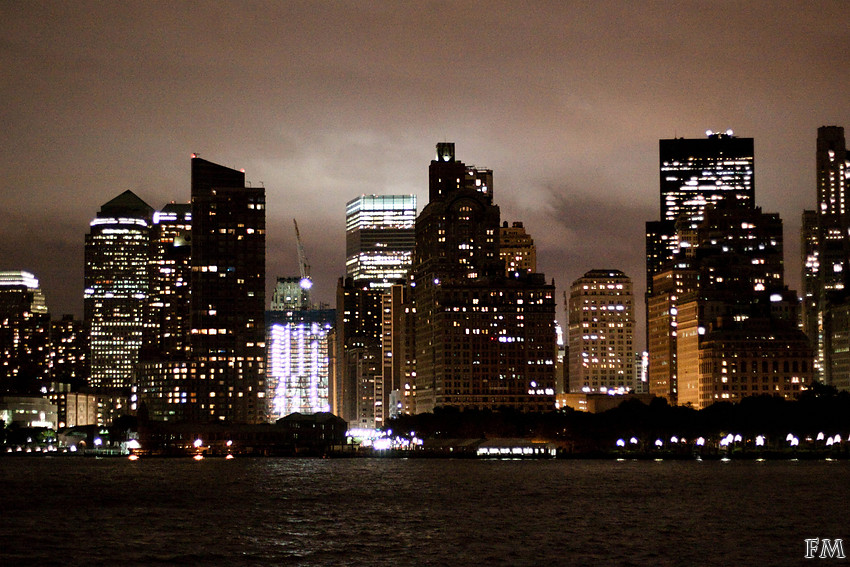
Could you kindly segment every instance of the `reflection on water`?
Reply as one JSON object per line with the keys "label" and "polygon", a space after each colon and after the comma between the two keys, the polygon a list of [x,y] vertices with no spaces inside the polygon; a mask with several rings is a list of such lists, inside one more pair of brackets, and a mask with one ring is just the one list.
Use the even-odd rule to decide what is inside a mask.
{"label": "reflection on water", "polygon": [[332,460],[286,459],[224,460],[156,459],[0,458],[2,491],[0,522],[0,564],[101,565],[280,565],[799,565],[803,560],[805,537],[850,538],[847,503],[850,499],[850,462],[753,462],[515,461],[351,459]]}

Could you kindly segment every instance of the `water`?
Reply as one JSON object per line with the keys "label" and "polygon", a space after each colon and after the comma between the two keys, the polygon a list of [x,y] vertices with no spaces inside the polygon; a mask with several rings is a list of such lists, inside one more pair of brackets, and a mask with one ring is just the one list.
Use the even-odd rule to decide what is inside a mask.
{"label": "water", "polygon": [[850,462],[708,462],[520,461],[361,459],[241,459],[232,460],[150,459],[133,462],[123,459],[22,457],[0,459],[0,565],[394,565],[804,565],[823,560],[804,560],[805,537],[844,538],[850,551]]}

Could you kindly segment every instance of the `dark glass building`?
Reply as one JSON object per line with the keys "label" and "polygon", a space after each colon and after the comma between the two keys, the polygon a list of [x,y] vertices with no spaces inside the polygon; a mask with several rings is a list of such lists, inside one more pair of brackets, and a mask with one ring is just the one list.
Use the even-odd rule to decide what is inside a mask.
{"label": "dark glass building", "polygon": [[265,188],[245,186],[245,173],[195,157],[191,161],[191,254],[192,260],[190,313],[193,387],[188,393],[188,418],[193,420],[250,423],[265,422],[267,414],[265,377]]}

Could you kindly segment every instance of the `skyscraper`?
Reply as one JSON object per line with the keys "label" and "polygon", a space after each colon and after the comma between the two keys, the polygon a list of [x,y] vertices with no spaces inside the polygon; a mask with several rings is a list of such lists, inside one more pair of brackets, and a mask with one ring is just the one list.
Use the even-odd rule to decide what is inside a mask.
{"label": "skyscraper", "polygon": [[804,299],[802,316],[805,331],[816,348],[818,379],[831,384],[835,382],[850,384],[850,375],[844,372],[833,373],[837,367],[834,356],[843,357],[843,347],[837,350],[832,346],[833,332],[844,333],[831,319],[833,314],[840,318],[850,295],[847,285],[847,279],[850,272],[850,205],[848,193],[850,171],[843,126],[823,126],[817,129],[816,158],[817,210],[804,212],[802,228],[803,277]]}
{"label": "skyscraper", "polygon": [[368,280],[354,280],[350,278],[340,278],[337,287],[337,319],[335,328],[336,362],[332,386],[333,412],[349,422],[351,427],[372,428],[376,426],[376,411],[380,415],[383,410],[376,405],[383,400],[382,348],[382,299],[384,294],[382,288],[370,288]]}
{"label": "skyscraper", "polygon": [[144,408],[144,415],[156,421],[182,420],[188,418],[187,408],[191,408],[189,393],[195,390],[189,385],[192,375],[190,310],[192,261],[191,248],[191,203],[170,203],[153,214],[150,313],[150,323],[146,330],[137,376],[139,398]]}
{"label": "skyscraper", "polygon": [[195,376],[189,404],[190,415],[193,420],[256,423],[265,421],[267,413],[265,378],[265,193],[264,187],[246,187],[244,173],[193,156],[191,164],[192,241],[191,248],[192,263],[190,312],[192,357]]}
{"label": "skyscraper", "polygon": [[191,203],[169,203],[153,214],[152,239],[153,244],[152,257],[150,306],[151,312],[151,325],[147,337],[145,348],[152,356],[162,359],[187,359],[190,354],[190,339],[191,335],[190,316],[191,276],[191,234],[192,220]]}
{"label": "skyscraper", "polygon": [[683,217],[687,217],[689,228],[695,229],[703,219],[706,207],[721,200],[732,199],[746,206],[754,207],[754,143],[752,138],[739,138],[734,136],[730,130],[725,133],[707,132],[706,139],[688,139],[680,138],[660,140],[661,204],[661,220],[676,221]]}
{"label": "skyscraper", "polygon": [[631,279],[619,270],[591,270],[572,283],[569,300],[569,392],[602,393],[612,391],[621,393],[632,392],[638,388],[635,382],[633,335],[634,330],[633,295]]}
{"label": "skyscraper", "polygon": [[[649,360],[648,374],[650,391],[675,403],[677,395],[677,320],[678,302],[684,293],[696,285],[690,260],[697,238],[697,229],[704,219],[707,210],[721,202],[734,203],[745,210],[755,207],[754,156],[754,142],[752,138],[738,138],[730,131],[723,133],[707,131],[704,139],[663,139],[659,141],[659,165],[660,185],[659,198],[660,220],[646,222],[646,329]],[[662,286],[655,290],[656,282]]]}
{"label": "skyscraper", "polygon": [[346,276],[358,281],[367,281],[372,288],[387,288],[396,282],[406,279],[411,265],[415,241],[416,195],[364,195],[348,202],[346,206]]}
{"label": "skyscraper", "polygon": [[85,268],[84,317],[90,340],[91,385],[97,388],[114,389],[127,389],[133,384],[135,367],[138,359],[148,318],[147,311],[150,289],[151,240],[150,235],[153,209],[131,191],[125,191],[102,206],[96,217],[90,224],[90,231],[85,240]]}
{"label": "skyscraper", "polygon": [[667,266],[678,249],[692,244],[696,228],[702,221],[707,207],[722,200],[730,200],[750,208],[755,206],[754,153],[754,142],[752,138],[737,138],[730,130],[724,133],[707,131],[705,139],[661,139],[659,144],[660,196],[660,221],[647,222],[647,295],[652,294],[652,278]]}
{"label": "skyscraper", "polygon": [[491,170],[466,165],[455,159],[454,143],[438,143],[436,157],[429,166],[429,201],[416,220],[416,249],[412,271],[413,301],[415,308],[415,350],[416,354],[415,409],[417,413],[428,412],[439,406],[470,408],[510,407],[528,411],[547,410],[554,407],[554,362],[556,355],[554,285],[546,285],[543,274],[516,273],[514,277],[506,277],[504,263],[500,257],[500,210],[493,202],[493,174]]}
{"label": "skyscraper", "polygon": [[394,367],[381,364],[392,344],[383,335],[382,302],[387,301],[393,287],[407,280],[411,265],[415,243],[416,197],[412,195],[363,195],[346,203],[346,277],[339,280],[337,311],[337,364],[335,368],[334,390],[339,398],[334,403],[342,417],[356,427],[370,428],[383,426],[388,416],[393,380],[391,373]]}
{"label": "skyscraper", "polygon": [[2,271],[0,275],[0,392],[9,392],[23,394],[36,394],[49,377],[50,335],[50,318],[44,297],[37,278],[33,274],[23,271]]}

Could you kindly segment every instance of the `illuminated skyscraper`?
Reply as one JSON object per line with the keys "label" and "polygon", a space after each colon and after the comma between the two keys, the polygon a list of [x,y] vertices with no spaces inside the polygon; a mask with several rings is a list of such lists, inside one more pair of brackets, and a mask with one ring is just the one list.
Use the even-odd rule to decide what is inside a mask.
{"label": "illuminated skyscraper", "polygon": [[267,376],[270,418],[274,420],[295,413],[310,414],[330,411],[329,334],[335,322],[336,312],[331,309],[298,309],[272,310],[267,313],[269,351]]}
{"label": "illuminated skyscraper", "polygon": [[193,420],[256,423],[265,421],[267,413],[265,379],[265,191],[263,187],[246,187],[244,173],[193,156],[191,182],[192,211],[191,248],[192,263],[190,312],[193,377],[186,416]]}
{"label": "illuminated skyscraper", "polygon": [[737,138],[729,131],[725,133],[707,132],[707,139],[687,139],[681,138],[660,140],[661,204],[661,220],[676,221],[685,216],[688,220],[689,228],[695,229],[703,219],[706,207],[721,200],[732,199],[745,206],[754,207],[754,143],[752,138]]}
{"label": "illuminated skyscraper", "polygon": [[190,204],[171,203],[154,213],[152,234],[153,246],[153,263],[151,273],[151,332],[147,333],[151,340],[144,348],[157,358],[186,359],[190,355],[191,239],[192,216]]}
{"label": "illuminated skyscraper", "polygon": [[376,427],[376,412],[380,416],[382,409],[375,406],[383,399],[382,336],[382,306],[383,288],[371,288],[367,280],[356,281],[351,278],[340,278],[337,286],[336,357],[332,389],[333,412],[349,422],[350,427],[371,428]]}
{"label": "illuminated skyscraper", "polygon": [[191,293],[191,204],[170,203],[153,215],[150,316],[150,323],[146,330],[137,376],[139,397],[149,418],[158,421],[178,420],[185,419],[184,410],[189,407],[190,379],[192,366],[189,362],[191,355],[190,299]]}
{"label": "illuminated skyscraper", "polygon": [[10,392],[24,394],[36,394],[49,377],[50,331],[50,320],[44,296],[40,288],[38,279],[32,273],[21,271],[2,271],[0,275],[0,392]]}
{"label": "illuminated skyscraper", "polygon": [[429,166],[429,202],[416,220],[416,248],[412,272],[416,354],[415,409],[417,413],[432,411],[435,407],[484,408],[510,407],[526,411],[544,411],[554,408],[556,342],[554,285],[547,285],[542,273],[519,273],[506,278],[505,264],[500,257],[500,210],[493,202],[493,174],[491,170],[469,166],[455,160],[454,143],[438,143],[436,157]]}
{"label": "illuminated skyscraper", "polygon": [[834,333],[839,343],[846,343],[846,332],[837,321],[845,319],[846,305],[850,300],[848,277],[850,273],[850,197],[848,190],[850,171],[843,126],[823,126],[818,129],[816,152],[817,210],[804,212],[802,229],[803,277],[804,300],[803,307],[803,322],[805,330],[817,351],[817,378],[827,383],[850,388],[850,373],[838,369],[848,367],[848,361],[838,362],[846,357],[846,345],[837,347],[832,344]]}
{"label": "illuminated skyscraper", "polygon": [[730,131],[723,133],[707,132],[706,139],[663,139],[659,142],[660,196],[660,221],[647,222],[647,295],[652,293],[652,277],[666,268],[679,248],[693,245],[696,229],[703,219],[707,207],[722,200],[728,200],[749,208],[755,207],[754,156],[754,142],[752,138],[737,138]]}
{"label": "illuminated skyscraper", "polygon": [[84,306],[86,326],[89,334],[91,353],[91,385],[97,388],[116,389],[128,388],[132,385],[146,326],[148,322],[147,311],[150,289],[151,241],[150,237],[153,209],[131,191],[126,191],[102,206],[96,217],[90,224],[90,231],[85,240]]}
{"label": "illuminated skyscraper", "polygon": [[358,281],[367,281],[372,288],[387,288],[395,282],[405,280],[410,269],[415,241],[416,195],[364,195],[350,201],[346,207],[346,276]]}
{"label": "illuminated skyscraper", "polygon": [[632,282],[624,273],[618,270],[591,270],[572,283],[569,301],[569,392],[602,393],[612,391],[622,393],[631,392],[637,389],[634,367],[635,353],[633,345],[634,320]]}
{"label": "illuminated skyscraper", "polygon": [[348,202],[346,208],[346,278],[340,279],[337,297],[337,363],[334,380],[335,410],[354,427],[382,427],[388,415],[389,397],[392,387],[391,368],[386,368],[381,362],[387,355],[385,342],[382,333],[382,302],[385,293],[390,294],[394,285],[407,280],[411,265],[415,243],[416,199],[415,195],[363,195]]}

